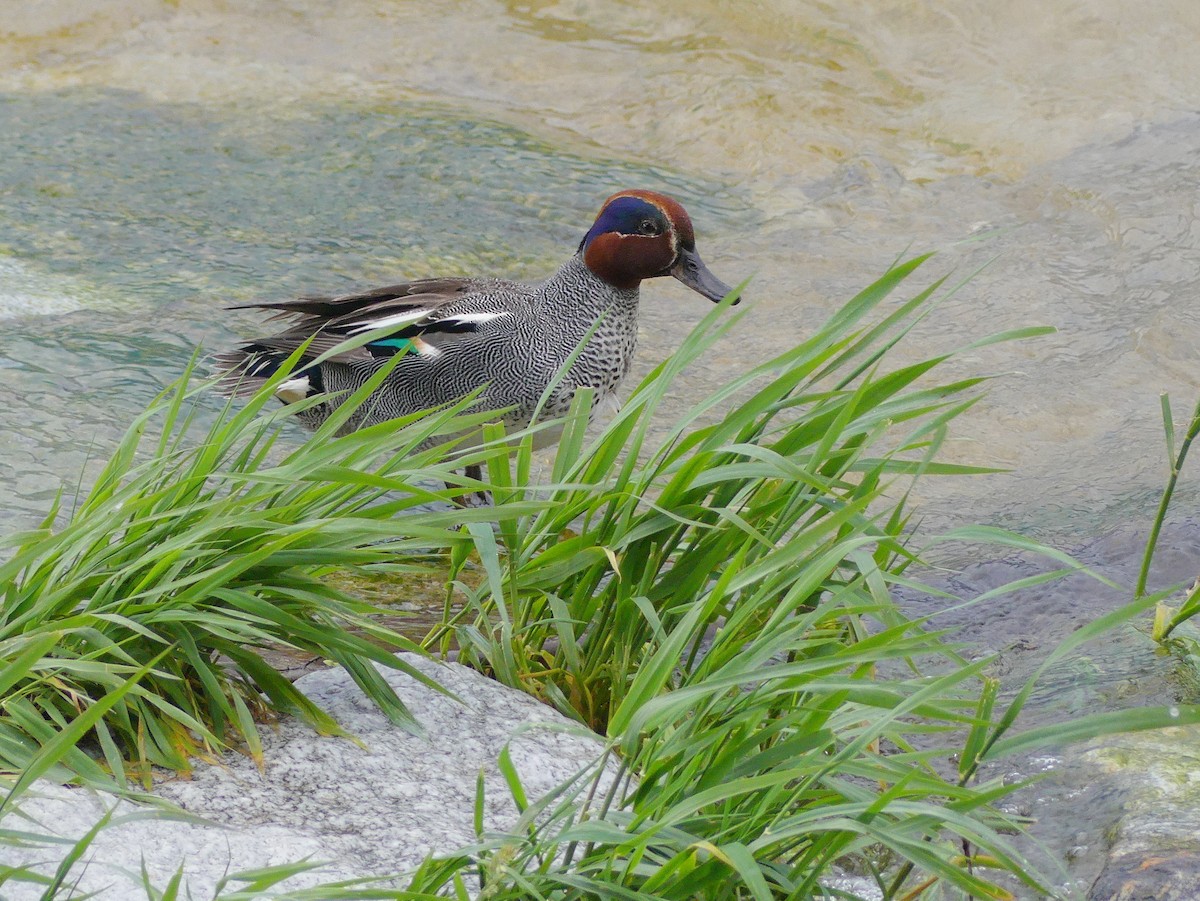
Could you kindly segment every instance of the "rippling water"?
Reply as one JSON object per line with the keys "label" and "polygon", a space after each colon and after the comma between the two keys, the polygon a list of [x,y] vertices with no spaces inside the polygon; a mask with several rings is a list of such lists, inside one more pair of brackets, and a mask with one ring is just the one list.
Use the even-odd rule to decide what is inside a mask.
{"label": "rippling water", "polygon": [[[951,459],[1012,468],[1009,474],[926,483],[917,502],[927,523],[993,522],[1083,547],[1084,557],[1128,579],[1143,524],[1165,477],[1157,394],[1168,389],[1182,414],[1200,391],[1195,349],[1200,345],[1200,115],[1200,3],[870,0],[837,4],[783,0],[673,4],[587,0],[459,3],[303,0],[275,3],[43,0],[6,9],[0,25],[0,530],[29,524],[104,455],[136,411],[181,370],[197,343],[216,348],[255,330],[253,314],[223,312],[226,304],[440,273],[477,272],[536,279],[571,253],[605,195],[629,185],[662,188],[680,197],[692,212],[704,258],[728,282],[751,275],[755,309],[731,344],[673,400],[681,407],[737,370],[794,344],[901,253],[940,249],[923,279],[991,263],[916,332],[900,355],[925,356],[998,330],[1051,323],[1056,336],[969,353],[958,369],[999,374],[988,397],[956,426]],[[1049,642],[1117,601],[1072,587],[1022,598],[964,623],[1020,670],[1023,641]],[[1145,676],[1135,699],[1153,701],[1173,690],[1147,660],[1135,635],[1104,650],[1086,670],[1053,674],[1040,711],[1045,718],[1109,704],[1124,683]],[[675,284],[652,283],[644,290],[641,369],[666,356],[707,305]],[[972,571],[970,587],[986,589],[1026,571],[1018,561]],[[1180,526],[1170,578],[1196,569],[1191,527]],[[1180,510],[1191,510],[1198,495],[1185,476]]]}
{"label": "rippling water", "polygon": [[[731,349],[691,383],[695,392],[798,340],[900,252],[942,248],[927,278],[996,258],[912,343],[913,356],[1003,328],[1049,322],[1058,336],[972,355],[964,367],[1006,374],[956,432],[953,458],[1013,468],[1013,474],[923,486],[923,512],[934,524],[981,518],[1046,534],[1089,534],[1145,512],[1163,477],[1156,394],[1170,388],[1183,408],[1197,390],[1193,350],[1199,339],[1195,213],[1200,125],[1189,112],[1200,91],[1200,8],[1191,3],[1071,3],[899,2],[652,5],[595,0],[455,4],[358,2],[229,5],[125,0],[96,9],[65,0],[7,10],[0,48],[0,314],[10,317],[0,337],[4,525],[28,522],[88,453],[101,453],[132,412],[178,371],[195,342],[216,346],[254,328],[249,317],[220,312],[228,302],[443,272],[469,271],[538,278],[570,252],[604,195],[627,184],[665,187],[691,208],[706,259],[728,281],[751,275],[758,308]],[[683,289],[655,283],[645,292],[642,365],[662,358],[700,311]]]}

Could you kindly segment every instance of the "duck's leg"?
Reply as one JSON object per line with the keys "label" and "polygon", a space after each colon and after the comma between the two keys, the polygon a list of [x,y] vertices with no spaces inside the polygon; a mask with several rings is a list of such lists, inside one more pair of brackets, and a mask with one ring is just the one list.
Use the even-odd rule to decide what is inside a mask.
{"label": "duck's leg", "polygon": [[[477,507],[492,506],[492,500],[490,492],[485,490],[469,491],[465,490],[453,498],[454,503],[463,507]],[[463,471],[464,475],[469,479],[482,482],[482,471],[479,464],[468,464]]]}

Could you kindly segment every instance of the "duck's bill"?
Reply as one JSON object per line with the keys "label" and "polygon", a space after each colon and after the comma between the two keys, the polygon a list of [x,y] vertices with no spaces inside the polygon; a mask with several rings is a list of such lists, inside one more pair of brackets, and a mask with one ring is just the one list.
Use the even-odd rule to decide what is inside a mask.
{"label": "duck's bill", "polygon": [[[715,302],[723,300],[733,289],[714,276],[695,251],[683,249],[668,273],[696,292]],[[733,301],[734,305],[739,302],[739,297]]]}

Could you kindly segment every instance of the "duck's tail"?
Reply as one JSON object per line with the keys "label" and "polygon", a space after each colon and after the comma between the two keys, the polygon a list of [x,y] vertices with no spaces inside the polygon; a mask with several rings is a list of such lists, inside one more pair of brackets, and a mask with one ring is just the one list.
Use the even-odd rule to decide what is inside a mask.
{"label": "duck's tail", "polygon": [[[248,397],[260,391],[272,377],[276,375],[291,355],[256,343],[247,343],[235,350],[216,354],[211,358],[217,379],[215,386],[217,391],[228,397]],[[324,391],[319,367],[310,366],[306,368],[302,366],[281,382],[275,386],[275,394],[286,403],[291,403]]]}

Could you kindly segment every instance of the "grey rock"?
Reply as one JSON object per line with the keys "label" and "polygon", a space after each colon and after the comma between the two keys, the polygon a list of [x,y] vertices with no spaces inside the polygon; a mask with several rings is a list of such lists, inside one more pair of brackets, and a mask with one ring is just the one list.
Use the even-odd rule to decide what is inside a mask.
{"label": "grey rock", "polygon": [[1129,856],[1112,859],[1088,894],[1089,901],[1194,901],[1200,897],[1200,854],[1193,850],[1154,856]]}
{"label": "grey rock", "polygon": [[1123,812],[1113,831],[1107,862],[1088,894],[1089,901],[1194,901],[1200,897],[1200,727],[1194,725],[1116,736],[1088,753],[1123,789]]}
{"label": "grey rock", "polygon": [[[426,730],[426,737],[412,736],[391,725],[342,670],[326,670],[303,677],[296,684],[362,742],[317,736],[305,725],[290,721],[261,730],[266,771],[262,773],[249,758],[231,754],[218,764],[198,764],[191,779],[175,779],[156,787],[156,794],[210,823],[202,824],[142,816],[104,829],[89,849],[79,887],[100,892],[100,901],[118,901],[145,896],[135,887],[143,858],[153,883],[161,889],[179,866],[184,866],[186,882],[195,897],[210,897],[218,879],[229,872],[310,858],[331,863],[320,870],[294,877],[286,886],[296,888],[357,876],[396,874],[417,865],[429,852],[448,852],[474,842],[473,819],[476,780],[481,769],[485,776],[485,828],[502,831],[516,820],[517,812],[496,763],[506,744],[529,799],[541,797],[594,761],[604,748],[600,739],[537,701],[456,664],[441,664],[406,654],[408,660],[459,697],[461,704],[395,671],[380,669]],[[74,839],[84,834],[113,802],[92,792],[39,783],[36,796],[22,798],[21,807],[32,823],[7,817],[4,826]],[[61,846],[26,849],[0,845],[0,864],[13,867],[40,861],[39,872],[51,873],[65,851]],[[40,897],[40,889],[9,882],[0,889],[0,897],[17,901]],[[122,816],[139,809],[122,801],[116,813]]]}

